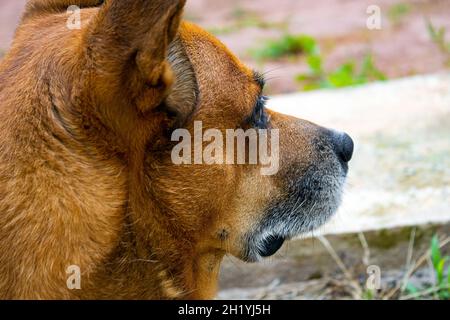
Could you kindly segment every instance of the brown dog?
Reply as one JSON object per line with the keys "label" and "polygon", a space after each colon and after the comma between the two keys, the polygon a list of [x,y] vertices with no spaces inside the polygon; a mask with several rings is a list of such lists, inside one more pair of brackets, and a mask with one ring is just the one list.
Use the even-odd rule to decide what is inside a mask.
{"label": "brown dog", "polygon": [[[285,240],[311,230],[324,223],[336,210],[354,145],[349,137],[304,121],[264,110],[263,78],[244,66],[217,40],[196,26],[186,23],[179,24],[184,0],[79,0],[30,0],[11,49],[2,62],[0,70],[0,299],[155,298],[211,298],[215,294],[219,265],[224,255],[229,253],[247,261],[255,261],[275,253]],[[203,130],[217,128],[219,132],[239,128],[251,128],[279,130],[279,171],[273,175],[261,175],[261,165],[203,164],[174,164],[172,154],[174,146],[171,135],[175,128],[186,128],[194,135],[195,124],[202,122]],[[81,29],[68,30],[66,8],[74,3],[81,6]],[[81,288],[70,287],[71,266],[76,266],[81,274]]]}

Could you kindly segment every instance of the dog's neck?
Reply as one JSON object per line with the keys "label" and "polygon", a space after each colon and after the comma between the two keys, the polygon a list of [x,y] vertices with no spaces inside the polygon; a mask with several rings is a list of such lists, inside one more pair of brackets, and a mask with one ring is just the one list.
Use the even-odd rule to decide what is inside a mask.
{"label": "dog's neck", "polygon": [[[158,228],[144,235],[140,234],[141,229],[136,228],[135,224],[126,221],[122,236],[115,251],[111,254],[109,259],[90,277],[88,282],[82,285],[83,289],[79,293],[79,298],[86,299],[163,299],[167,300],[182,299],[192,300],[203,299],[213,299],[216,295],[221,262],[224,256],[223,252],[219,250],[200,250],[194,245],[188,241],[182,241],[167,230]],[[158,223],[155,221],[153,227]]]}
{"label": "dog's neck", "polygon": [[[135,229],[135,232],[145,232],[145,234],[137,234],[133,240],[128,243],[134,243],[133,254],[137,254],[137,259],[148,259],[153,262],[153,268],[149,269],[141,265],[142,270],[139,272],[146,272],[146,279],[154,288],[158,288],[158,293],[157,297],[161,299],[209,299],[214,298],[216,294],[220,265],[224,255],[223,251],[207,249],[203,249],[191,239],[183,239],[182,233],[178,230],[168,230],[167,222],[164,214],[160,214],[163,220],[162,226],[157,220],[152,222],[151,229],[147,229],[147,231]],[[154,292],[149,292],[148,298],[155,298]],[[151,237],[148,230],[158,230],[151,232]],[[136,282],[142,280],[136,277]]]}

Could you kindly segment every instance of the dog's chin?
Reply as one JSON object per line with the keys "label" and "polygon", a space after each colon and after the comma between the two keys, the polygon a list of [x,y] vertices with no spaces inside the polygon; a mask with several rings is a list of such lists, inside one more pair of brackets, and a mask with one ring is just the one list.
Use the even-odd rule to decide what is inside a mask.
{"label": "dog's chin", "polygon": [[318,179],[315,175],[308,176],[304,179],[284,197],[275,201],[266,209],[262,219],[244,238],[245,247],[241,259],[248,262],[256,262],[273,255],[280,249],[285,241],[302,235],[310,232],[324,225],[334,214],[337,210],[341,202],[342,192],[345,179],[345,175],[339,174],[335,176],[322,176]]}
{"label": "dog's chin", "polygon": [[252,232],[250,236],[247,237],[244,253],[239,258],[246,262],[257,262],[274,255],[280,250],[285,242],[311,232],[325,224],[333,215],[337,208],[332,210],[332,211],[320,213],[315,213],[316,219],[311,220],[298,218],[286,221],[286,222],[274,220],[273,223],[273,227],[269,227],[263,231],[257,232]]}

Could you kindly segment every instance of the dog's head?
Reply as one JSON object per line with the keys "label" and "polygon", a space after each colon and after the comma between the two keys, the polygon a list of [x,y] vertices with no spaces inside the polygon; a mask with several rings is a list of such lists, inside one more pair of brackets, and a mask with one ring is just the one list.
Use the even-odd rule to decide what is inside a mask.
{"label": "dog's head", "polygon": [[[91,287],[95,298],[107,291],[106,296],[123,297],[211,297],[212,285],[222,255],[229,253],[246,261],[255,261],[275,253],[286,240],[322,225],[337,209],[354,144],[348,135],[320,127],[309,122],[266,110],[263,76],[245,66],[211,35],[192,24],[180,22],[185,0],[79,0],[74,14],[80,23],[68,24],[65,13],[72,0],[29,0],[11,49],[0,65],[0,110],[7,151],[1,162],[5,189],[14,189],[0,203],[8,214],[2,219],[9,252],[0,256],[1,262],[11,263],[2,269],[13,289],[20,280],[17,297],[67,297],[66,287],[62,296],[53,288],[67,283],[62,277],[69,263],[79,262],[83,270],[92,269],[86,285]],[[30,279],[41,279],[45,275],[47,290],[41,289],[41,280],[28,285]],[[120,288],[129,281],[128,294],[110,288]],[[28,258],[29,249],[40,245],[41,249]],[[25,239],[32,228],[29,242],[17,243],[16,239]],[[20,270],[20,278],[8,269]],[[39,207],[43,214],[34,214]]]}
{"label": "dog's head", "polygon": [[[59,57],[58,74],[72,74],[76,67],[68,67],[73,59],[81,71],[89,66],[88,76],[77,80],[82,91],[71,95],[82,97],[83,108],[99,110],[94,116],[117,135],[106,132],[102,146],[116,143],[119,150],[126,152],[143,140],[148,144],[145,169],[147,198],[155,212],[141,215],[138,219],[154,220],[173,244],[183,243],[197,253],[230,253],[246,261],[255,261],[275,253],[287,239],[312,230],[323,224],[339,206],[348,163],[353,153],[353,142],[348,135],[320,127],[310,122],[265,110],[264,77],[245,66],[216,39],[200,28],[190,23],[178,24],[185,1],[130,1],[136,4],[131,10],[121,1],[84,0],[83,15],[88,22],[81,36],[78,31],[67,32],[59,15],[43,20],[39,12],[58,12],[71,1],[30,0],[16,43],[40,43],[33,33],[26,32],[34,20],[46,26],[56,26],[51,31],[52,39],[70,37],[63,43],[79,53],[78,43],[87,47],[77,55]],[[56,50],[59,41],[48,42],[47,51]],[[65,117],[67,112],[60,110],[60,117]]]}
{"label": "dog's head", "polygon": [[[149,178],[151,201],[161,204],[161,214],[177,225],[176,233],[200,252],[219,251],[232,254],[246,261],[255,261],[275,253],[286,240],[319,227],[331,217],[340,204],[342,191],[353,149],[353,142],[348,135],[318,126],[307,121],[270,111],[265,108],[264,80],[261,75],[246,67],[215,38],[195,25],[183,22],[176,39],[172,42],[168,55],[176,80],[171,92],[160,109],[172,120],[164,138],[153,144],[148,153],[146,174]],[[249,134],[243,148],[245,161],[239,162],[237,151],[230,156],[228,134],[239,131],[256,133],[258,144],[251,146]],[[262,154],[265,145],[268,145],[266,157]],[[256,150],[257,163],[250,153]]]}

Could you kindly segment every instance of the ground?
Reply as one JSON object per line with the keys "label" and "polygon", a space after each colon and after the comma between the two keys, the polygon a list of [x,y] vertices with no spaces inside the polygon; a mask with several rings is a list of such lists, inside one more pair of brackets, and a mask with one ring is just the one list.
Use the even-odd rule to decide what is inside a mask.
{"label": "ground", "polygon": [[[264,44],[267,39],[277,38],[286,33],[310,35],[317,39],[325,57],[325,67],[331,70],[350,59],[359,61],[368,53],[372,53],[377,67],[390,78],[395,78],[436,72],[446,67],[448,56],[441,52],[431,40],[426,27],[426,19],[430,20],[437,26],[445,27],[450,31],[450,2],[446,0],[415,0],[411,1],[385,0],[264,0],[257,1],[245,0],[218,1],[204,0],[190,0],[186,16],[214,33],[242,59],[252,66],[268,73],[270,93],[285,93],[299,90],[299,86],[294,79],[297,74],[305,71],[307,67],[302,56],[285,58],[280,61],[267,61],[259,63],[250,57],[249,50]],[[368,30],[366,26],[367,15],[366,10],[371,5],[379,5],[382,15],[381,30]],[[404,2],[406,9],[399,9]]]}
{"label": "ground", "polygon": [[[447,235],[447,242],[450,231],[450,224],[441,226],[431,226],[409,227],[344,235],[330,235],[323,239],[314,238],[293,241],[274,257],[267,261],[252,265],[245,264],[233,258],[228,258],[225,262],[221,275],[221,291],[219,295],[221,299],[341,299],[356,299],[367,298],[366,284],[369,276],[367,267],[376,266],[380,270],[380,288],[374,291],[374,299],[413,299],[412,295],[405,290],[400,290],[406,282],[418,288],[429,288],[434,286],[436,274],[426,258],[430,244],[430,240],[433,234]],[[339,262],[337,262],[323,244],[322,240],[330,245]],[[428,294],[417,298],[433,298],[433,294]],[[404,276],[415,267],[416,271],[409,276]],[[442,251],[448,255],[450,251],[448,247]]]}

